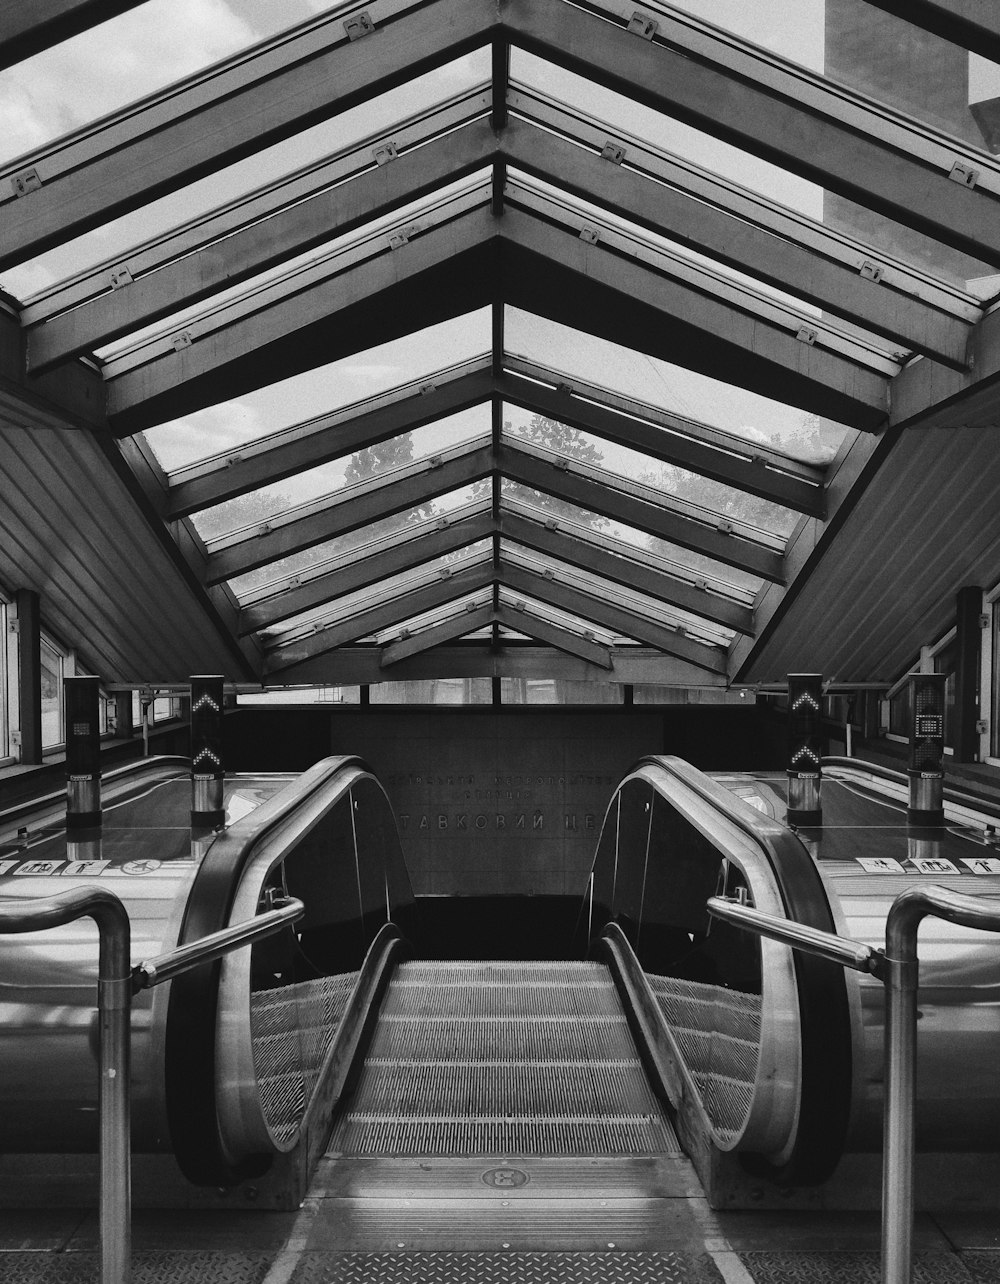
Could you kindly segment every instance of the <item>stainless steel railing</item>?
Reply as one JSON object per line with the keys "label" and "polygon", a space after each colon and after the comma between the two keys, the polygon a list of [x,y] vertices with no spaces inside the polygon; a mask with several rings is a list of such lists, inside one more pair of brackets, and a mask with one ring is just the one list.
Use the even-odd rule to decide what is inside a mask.
{"label": "stainless steel railing", "polygon": [[979,897],[962,894],[933,885],[907,888],[892,904],[886,922],[886,946],[883,950],[759,911],[718,896],[707,900],[708,912],[739,927],[878,978],[886,992],[881,1265],[882,1284],[912,1284],[914,1125],[916,1085],[918,961],[917,934],[921,920],[932,915],[962,926],[1000,932],[1000,911]]}
{"label": "stainless steel railing", "polygon": [[270,935],[300,918],[304,912],[303,902],[292,898],[265,913],[130,968],[131,937],[129,916],[121,900],[106,888],[74,888],[47,898],[0,899],[0,934],[24,933],[60,926],[86,916],[95,919],[99,934],[98,999],[99,1133],[100,1284],[129,1284],[131,1274],[130,1051],[131,1001],[133,993],[156,986],[188,970]]}

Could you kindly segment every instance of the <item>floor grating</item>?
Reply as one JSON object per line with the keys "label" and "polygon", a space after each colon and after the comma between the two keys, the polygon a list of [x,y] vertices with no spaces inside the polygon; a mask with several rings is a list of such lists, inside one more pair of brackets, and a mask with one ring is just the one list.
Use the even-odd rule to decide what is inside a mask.
{"label": "floor grating", "polygon": [[[739,1257],[755,1284],[881,1284],[880,1254],[876,1252],[854,1251],[835,1252],[823,1251],[779,1252],[740,1252]],[[983,1284],[990,1284],[996,1276],[978,1276],[969,1270],[962,1257],[950,1252],[923,1252],[914,1256],[912,1284],[972,1284],[981,1279]]]}

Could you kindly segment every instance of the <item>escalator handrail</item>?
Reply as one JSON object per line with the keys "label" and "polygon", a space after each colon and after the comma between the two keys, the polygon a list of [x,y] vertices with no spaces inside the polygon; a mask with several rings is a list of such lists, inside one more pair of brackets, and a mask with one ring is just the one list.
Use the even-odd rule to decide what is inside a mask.
{"label": "escalator handrail", "polygon": [[[173,1150],[182,1172],[196,1184],[228,1185],[265,1171],[270,1157],[232,1164],[219,1129],[215,1102],[216,1034],[221,963],[216,960],[184,974],[171,984],[168,1006],[164,1072],[168,1122]],[[349,755],[323,758],[227,831],[222,832],[209,848],[193,880],[176,944],[183,946],[227,927],[242,873],[261,844],[279,835],[280,827],[307,803],[328,791],[330,795],[323,814],[337,804],[355,781],[372,774],[362,758]]]}
{"label": "escalator handrail", "polygon": [[[832,755],[821,758],[822,769],[852,770],[857,773],[871,775],[897,785],[906,792],[909,782],[906,772],[860,758]],[[946,801],[978,812],[1000,823],[1000,800],[966,787],[959,787],[946,783],[943,788],[943,796]]]}
{"label": "escalator handrail", "polygon": [[[850,1007],[843,969],[827,961],[795,951],[793,959],[799,1003],[802,1057],[801,1101],[796,1139],[792,1154],[779,1170],[762,1164],[770,1177],[785,1184],[822,1182],[830,1174],[842,1155],[848,1129],[852,1095],[852,1037]],[[669,783],[676,780],[734,826],[763,853],[772,871],[787,917],[821,931],[836,932],[829,901],[819,871],[796,834],[772,818],[760,812],[684,760],[669,756],[652,755],[641,758],[616,789],[614,798],[638,773],[671,804]],[[595,922],[598,933],[606,926]]]}
{"label": "escalator handrail", "polygon": [[[106,787],[121,784],[124,778],[133,775],[137,777],[149,772],[176,770],[182,774],[190,771],[190,758],[179,755],[158,755],[138,759],[101,773],[102,790]],[[15,804],[11,807],[0,812],[0,831],[35,812],[40,813],[66,806],[66,789],[64,785],[58,789]],[[137,779],[134,783],[138,786],[141,782]]]}

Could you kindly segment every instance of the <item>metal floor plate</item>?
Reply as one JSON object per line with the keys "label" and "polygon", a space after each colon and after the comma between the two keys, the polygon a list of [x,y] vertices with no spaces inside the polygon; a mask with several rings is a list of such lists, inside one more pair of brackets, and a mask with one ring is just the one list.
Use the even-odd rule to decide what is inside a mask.
{"label": "metal floor plate", "polygon": [[[132,1284],[262,1284],[274,1260],[272,1254],[248,1254],[232,1252],[190,1251],[134,1252],[132,1266]],[[36,1252],[0,1253],[0,1277],[4,1284],[96,1284],[100,1277],[99,1259],[97,1253],[85,1252],[44,1253]]]}
{"label": "metal floor plate", "polygon": [[[739,1253],[740,1259],[756,1284],[881,1284],[880,1253],[863,1251],[839,1252],[819,1251],[783,1252],[764,1252]],[[980,1277],[968,1269],[963,1258],[949,1252],[924,1252],[914,1256],[913,1284],[971,1284],[980,1279],[986,1284],[997,1276]]]}
{"label": "metal floor plate", "polygon": [[359,1254],[333,1258],[320,1254],[305,1254],[289,1284],[676,1284],[720,1284],[722,1277],[708,1254],[668,1253],[589,1253],[511,1252],[491,1253]]}

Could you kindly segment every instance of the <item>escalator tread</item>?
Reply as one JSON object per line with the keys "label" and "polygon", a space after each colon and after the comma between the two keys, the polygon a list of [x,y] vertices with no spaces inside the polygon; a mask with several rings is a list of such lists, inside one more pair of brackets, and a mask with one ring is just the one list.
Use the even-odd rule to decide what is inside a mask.
{"label": "escalator tread", "polygon": [[608,969],[598,963],[406,963],[399,970],[385,998],[377,1030],[352,1100],[333,1133],[330,1152],[352,1155],[649,1155],[677,1153],[677,1139],[645,1075]]}

